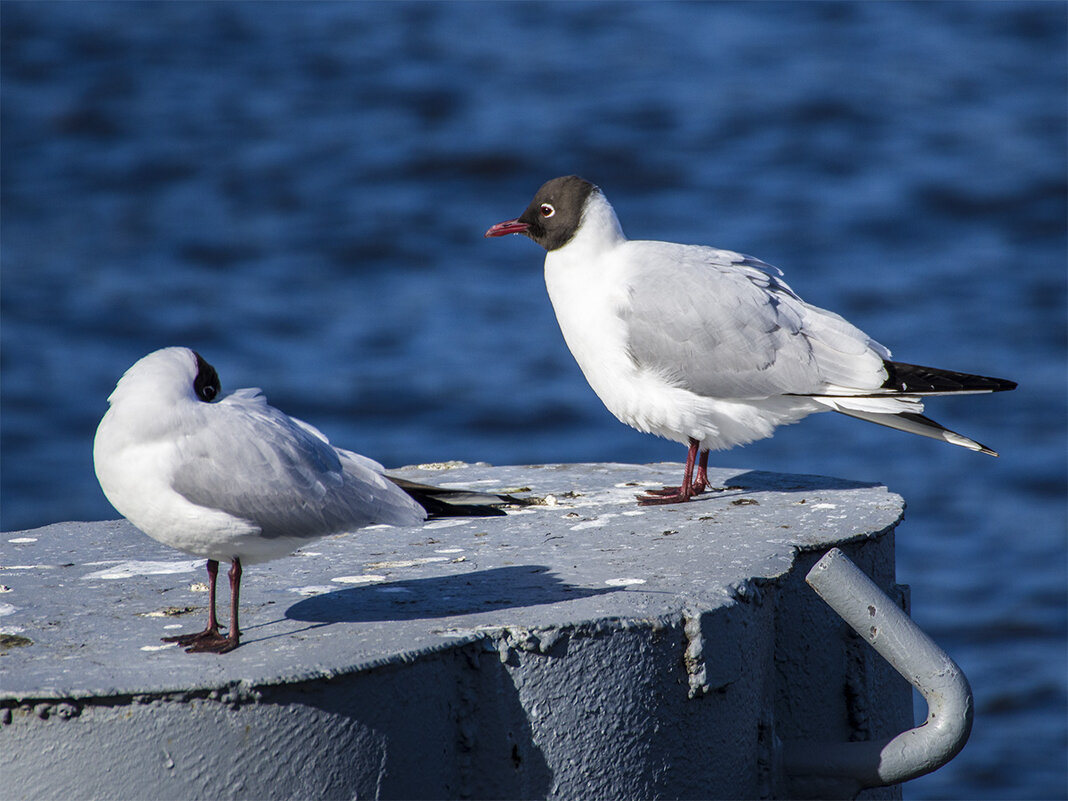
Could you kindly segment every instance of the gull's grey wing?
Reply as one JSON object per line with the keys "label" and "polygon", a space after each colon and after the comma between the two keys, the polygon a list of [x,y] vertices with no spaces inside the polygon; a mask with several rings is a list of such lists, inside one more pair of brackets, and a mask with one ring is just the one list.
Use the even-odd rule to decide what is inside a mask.
{"label": "gull's grey wing", "polygon": [[193,503],[209,508],[218,509],[258,525],[266,537],[317,537],[379,523],[411,526],[426,518],[422,508],[376,471],[354,459],[340,460],[336,450],[310,426],[302,425],[267,404],[262,397],[237,392],[217,403],[197,405],[194,433],[179,443],[179,465],[172,478],[173,489]]}
{"label": "gull's grey wing", "polygon": [[789,394],[815,394],[874,390],[887,378],[881,362],[889,352],[838,315],[805,303],[779,278],[777,269],[739,253],[702,247],[636,241],[629,243],[628,302],[619,311],[627,326],[627,346],[634,362],[697,394],[714,398],[743,399]]}

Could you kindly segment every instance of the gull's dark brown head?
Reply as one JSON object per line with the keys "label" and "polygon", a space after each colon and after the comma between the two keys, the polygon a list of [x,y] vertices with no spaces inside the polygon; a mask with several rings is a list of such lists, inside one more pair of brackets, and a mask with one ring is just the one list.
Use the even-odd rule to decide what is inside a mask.
{"label": "gull's dark brown head", "polygon": [[485,237],[496,237],[514,233],[526,235],[549,252],[567,244],[574,236],[581,224],[587,202],[592,194],[599,191],[595,185],[578,176],[571,175],[552,179],[541,187],[528,207],[518,218],[496,224],[485,233]]}

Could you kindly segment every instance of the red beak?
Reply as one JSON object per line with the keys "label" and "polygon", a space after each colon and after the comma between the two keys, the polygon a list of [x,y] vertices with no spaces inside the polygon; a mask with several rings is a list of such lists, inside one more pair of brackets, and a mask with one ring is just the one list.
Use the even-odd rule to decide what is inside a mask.
{"label": "red beak", "polygon": [[513,219],[493,225],[484,235],[485,238],[503,236],[509,234],[523,233],[529,229],[529,225],[517,219]]}

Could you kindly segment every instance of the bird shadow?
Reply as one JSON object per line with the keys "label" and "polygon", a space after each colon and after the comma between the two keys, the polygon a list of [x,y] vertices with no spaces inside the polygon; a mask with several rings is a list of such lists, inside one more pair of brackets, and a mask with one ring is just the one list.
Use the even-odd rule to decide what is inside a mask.
{"label": "bird shadow", "polygon": [[749,491],[790,492],[800,492],[824,490],[841,490],[882,487],[883,483],[875,482],[857,481],[818,475],[776,473],[754,470],[750,470],[732,476],[725,482],[730,489],[736,488]]}
{"label": "bird shadow", "polygon": [[502,609],[542,605],[596,596],[618,591],[623,587],[592,588],[570,585],[550,573],[550,568],[539,565],[521,565],[482,570],[456,575],[411,579],[344,589],[311,597],[293,604],[284,613],[287,619],[316,623],[390,621],[448,617]]}

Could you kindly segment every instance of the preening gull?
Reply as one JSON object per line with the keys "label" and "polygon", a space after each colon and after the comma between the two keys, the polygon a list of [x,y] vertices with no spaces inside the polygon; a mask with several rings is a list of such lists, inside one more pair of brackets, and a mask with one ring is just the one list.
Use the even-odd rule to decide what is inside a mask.
{"label": "preening gull", "polygon": [[[110,405],[97,430],[94,446],[95,473],[107,498],[118,511],[145,534],[170,547],[207,559],[209,582],[209,617],[205,631],[167,639],[194,651],[225,653],[239,644],[238,605],[242,565],[276,559],[317,538],[377,524],[413,526],[427,519],[426,507],[437,513],[452,505],[456,514],[504,514],[496,507],[516,500],[509,497],[438,488],[387,477],[381,464],[356,453],[332,446],[319,430],[268,405],[259,389],[240,389],[223,398],[217,371],[194,350],[172,346],[146,355],[127,370],[108,399]],[[221,635],[215,611],[215,588],[219,562],[230,561],[231,617],[229,632]]]}

